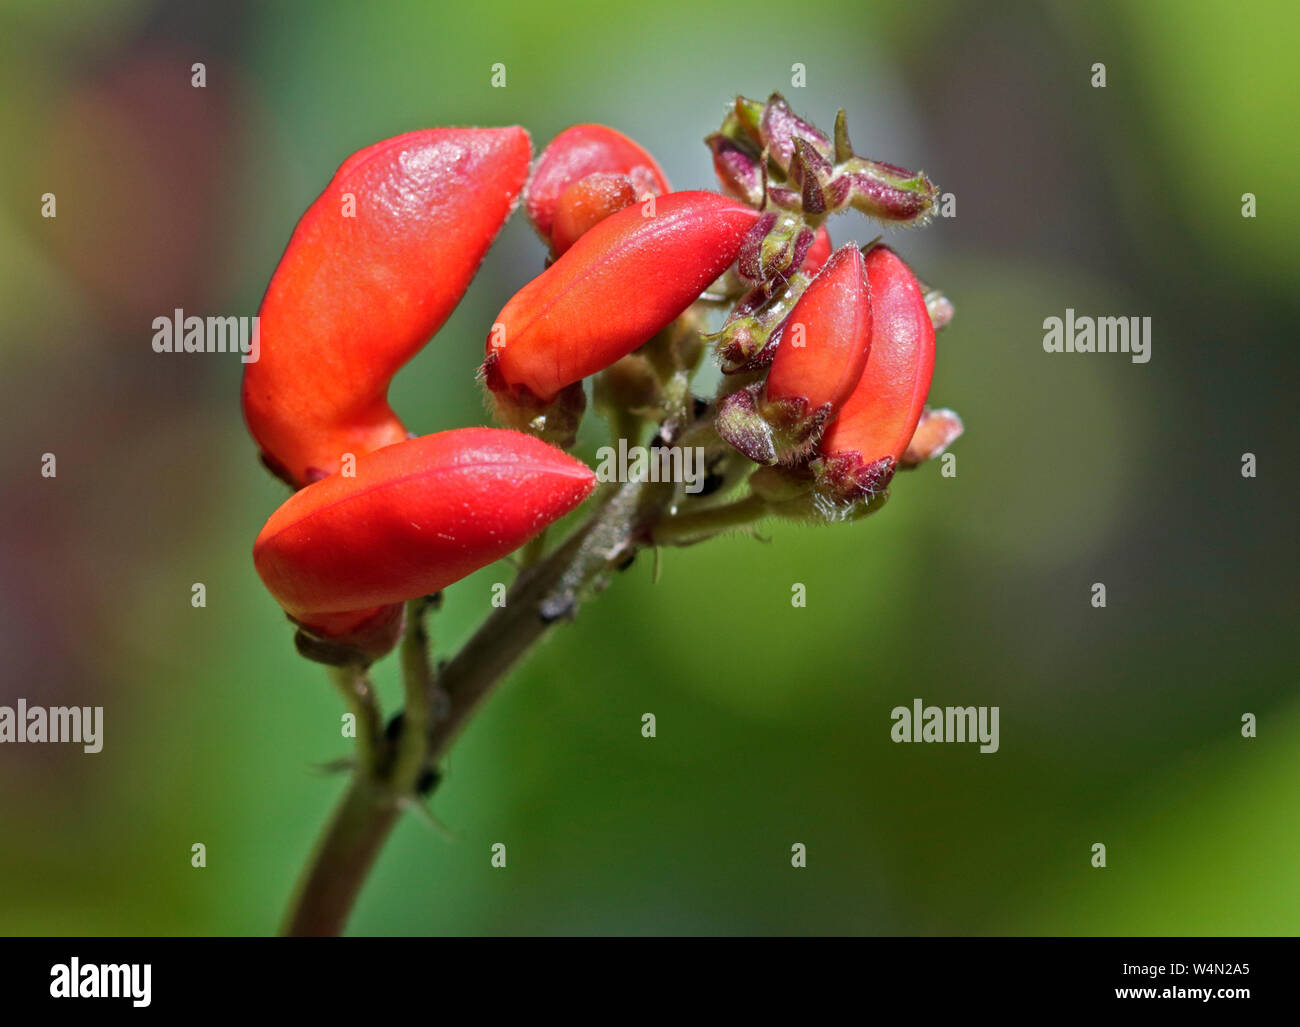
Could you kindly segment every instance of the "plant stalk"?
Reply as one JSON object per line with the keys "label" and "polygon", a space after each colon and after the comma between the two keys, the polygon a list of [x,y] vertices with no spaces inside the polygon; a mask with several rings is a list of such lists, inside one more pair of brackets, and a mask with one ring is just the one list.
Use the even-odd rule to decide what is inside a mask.
{"label": "plant stalk", "polygon": [[396,822],[402,808],[365,769],[359,769],[311,857],[281,929],[281,935],[299,937],[336,936],[341,933],[358,894],[379,852]]}
{"label": "plant stalk", "polygon": [[[502,607],[495,610],[437,677],[436,687],[443,709],[431,700],[420,607],[411,605],[407,631],[403,651],[408,709],[393,760],[382,744],[361,743],[362,764],[306,867],[281,933],[292,936],[339,935],[377,856],[403,809],[421,799],[415,790],[422,773],[444,754],[491,691],[554,625],[573,618],[584,593],[596,581],[629,561],[640,547],[649,543],[652,527],[670,506],[677,486],[671,483],[630,482],[619,487],[582,527],[552,553],[521,572]],[[363,670],[353,668],[349,683],[340,671],[340,686],[355,708],[359,695],[371,695]],[[369,714],[362,731],[378,723]]]}

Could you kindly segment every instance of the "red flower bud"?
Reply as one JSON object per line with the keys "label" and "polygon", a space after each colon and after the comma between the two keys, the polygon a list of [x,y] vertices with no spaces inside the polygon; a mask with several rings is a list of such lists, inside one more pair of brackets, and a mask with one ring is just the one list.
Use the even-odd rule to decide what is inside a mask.
{"label": "red flower bud", "polygon": [[812,408],[826,407],[837,411],[854,390],[867,363],[873,324],[871,297],[864,259],[857,247],[850,244],[839,249],[805,291],[789,317],[765,384],[765,398],[775,402],[798,399]]}
{"label": "red flower bud", "polygon": [[607,173],[595,173],[572,185],[562,194],[556,208],[552,225],[552,250],[557,257],[568,250],[577,239],[597,223],[637,201],[645,192],[638,192],[637,185],[630,176]]}
{"label": "red flower bud", "polygon": [[562,196],[568,188],[594,173],[608,173],[628,176],[636,188],[637,200],[647,193],[660,195],[668,192],[670,187],[659,166],[648,152],[633,140],[611,128],[597,124],[579,124],[565,130],[555,137],[541,154],[525,191],[525,205],[528,218],[542,239],[550,245],[553,241],[553,222]]}
{"label": "red flower bud", "polygon": [[819,451],[824,458],[818,469],[819,484],[823,492],[844,500],[877,494],[887,486],[918,424],[930,386],[934,362],[935,333],[922,290],[907,265],[888,247],[876,246],[864,257],[871,294],[873,321],[871,351],[861,379],[820,442]]}
{"label": "red flower bud", "polygon": [[485,374],[488,387],[502,400],[524,403],[548,403],[564,388],[604,368],[642,345],[681,314],[736,258],[746,234],[759,217],[758,211],[716,194],[689,191],[658,197],[651,216],[645,204],[636,204],[605,219],[581,237],[563,256],[515,295],[501,311],[488,337]]}
{"label": "red flower bud", "polygon": [[373,639],[396,616],[389,606],[435,592],[508,554],[583,501],[595,486],[595,475],[584,464],[531,436],[501,429],[473,428],[448,431],[402,442],[359,457],[355,477],[334,474],[295,493],[269,519],[254,544],[254,563],[266,587],[291,617],[312,634],[376,654]]}
{"label": "red flower bud", "polygon": [[300,220],[272,278],[260,310],[261,358],[245,368],[242,402],[246,420],[270,467],[298,487],[339,469],[343,453],[361,454],[405,439],[408,434],[385,400],[390,379],[443,324],[468,286],[493,239],[513,209],[527,174],[531,146],[524,129],[435,129],[408,133],[370,146],[349,157]]}
{"label": "red flower bud", "polygon": [[717,419],[717,432],[744,454],[761,463],[792,462],[807,454],[824,428],[854,391],[867,363],[872,337],[873,303],[862,254],[854,245],[841,247],[802,294],[784,324],[766,382],[732,394],[725,401]]}

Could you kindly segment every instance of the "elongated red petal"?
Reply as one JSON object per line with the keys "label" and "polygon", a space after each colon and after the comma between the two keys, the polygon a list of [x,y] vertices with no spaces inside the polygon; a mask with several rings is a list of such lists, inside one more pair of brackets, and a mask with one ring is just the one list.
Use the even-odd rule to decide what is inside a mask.
{"label": "elongated red petal", "polygon": [[645,175],[634,176],[634,180],[646,185],[657,195],[668,193],[670,188],[662,171],[652,156],[636,142],[616,130],[600,124],[579,124],[566,129],[554,138],[542,153],[525,191],[525,207],[528,218],[544,241],[551,244],[553,221],[561,195],[570,187],[589,175],[599,173],[630,175],[639,169],[644,169]]}
{"label": "elongated red petal", "polygon": [[636,349],[679,315],[734,261],[746,234],[760,215],[751,208],[713,193],[690,191],[665,195],[655,200],[653,216],[647,216],[645,203],[625,208],[590,229],[548,269],[518,292],[501,312],[487,341],[487,386],[499,393],[530,392],[534,398],[548,402],[564,387],[598,371]]}
{"label": "elongated red petal", "polygon": [[407,433],[385,400],[390,379],[442,325],[463,294],[496,235],[514,207],[527,175],[532,146],[523,128],[446,128],[413,132],[377,143],[352,155],[302,217],[273,276],[260,310],[260,359],[246,367],[242,394],[246,422],[269,463],[297,486],[338,470],[344,452],[357,455],[404,439]]}
{"label": "elongated red petal", "polygon": [[809,412],[823,408],[832,416],[852,393],[866,367],[871,340],[872,313],[871,296],[862,253],[852,244],[842,247],[827,263],[796,303],[784,327],[766,383],[765,396],[768,401],[802,401]]}
{"label": "elongated red petal", "polygon": [[294,494],[270,518],[254,543],[254,563],[267,589],[295,620],[320,634],[335,637],[377,615],[378,608],[435,592],[515,550],[549,524],[577,506],[594,488],[595,476],[586,465],[529,435],[500,429],[470,428],[438,433],[380,449],[357,459],[355,478],[336,473]]}
{"label": "elongated red petal", "polygon": [[759,464],[804,462],[831,420],[858,383],[868,359],[872,321],[871,295],[861,252],[852,243],[838,251],[800,295],[782,326],[766,381],[731,392],[721,404],[714,426],[720,436],[735,448]]}
{"label": "elongated red petal", "polygon": [[820,452],[827,457],[856,453],[860,469],[878,465],[872,477],[887,480],[913,435],[923,409],[933,375],[935,334],[922,291],[908,266],[888,247],[876,246],[864,257],[872,304],[872,340],[870,354],[862,377],[820,443]]}

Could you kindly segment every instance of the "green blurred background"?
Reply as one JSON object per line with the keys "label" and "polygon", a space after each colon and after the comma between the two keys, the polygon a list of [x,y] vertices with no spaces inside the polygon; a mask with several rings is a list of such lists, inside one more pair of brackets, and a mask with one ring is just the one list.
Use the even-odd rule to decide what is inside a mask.
{"label": "green blurred background", "polygon": [[[252,572],[251,539],[285,493],[259,466],[239,416],[236,360],[154,355],[150,321],[171,311],[251,314],[298,216],[350,151],[400,131],[443,124],[524,124],[538,147],[574,121],[606,121],[647,145],[678,188],[713,186],[704,137],[731,96],[785,89],[796,109],[827,127],[842,104],[860,152],[927,172],[957,199],[957,217],[886,238],[957,306],[942,338],[932,401],[959,409],[967,425],[951,480],[934,465],[899,480],[882,515],[833,531],[782,525],[663,555],[658,583],[645,556],[508,681],[452,752],[433,807],[444,833],[407,818],[382,856],[350,926],[355,933],[1295,934],[1300,917],[1300,707],[1295,698],[1295,332],[1300,264],[1294,136],[1298,17],[1295,3],[906,4],[837,0],[787,12],[697,0],[641,8],[538,2],[6,2],[0,20],[0,341],[4,356],[0,702],[104,705],[104,752],[34,745],[0,747],[0,933],[236,934],[273,932],[302,861],[344,782],[312,768],[346,753],[337,700],[320,669],[295,657],[289,627]],[[485,421],[474,373],[492,316],[544,257],[522,217],[514,219],[452,320],[394,384],[393,407],[420,433]],[[889,710],[918,696],[929,702],[1001,706],[1001,750],[892,744]],[[1043,354],[1041,321],[1065,311],[1153,317],[1153,360]],[[434,631],[443,656],[470,633],[508,569],[498,564],[452,588]],[[838,241],[868,241],[878,229],[853,213],[831,225]],[[391,660],[376,671],[390,708],[397,688]],[[492,843],[508,845],[508,870],[489,868]],[[40,478],[41,453],[57,454],[58,478]],[[1107,584],[1109,607],[1090,607],[1091,583]],[[1242,713],[1259,717],[1259,738],[1241,738]],[[1241,453],[1257,454],[1258,478],[1240,476]],[[658,738],[640,737],[642,713],[657,714]],[[1108,868],[1090,867],[1092,843],[1107,844]],[[789,88],[793,62],[807,65],[807,88]],[[39,217],[44,192],[57,194],[57,219]],[[191,583],[206,583],[207,608],[190,607]],[[790,868],[793,843],[807,845],[808,868]],[[507,88],[489,88],[493,63],[506,64]],[[791,608],[792,583],[807,585],[807,609]],[[192,843],[207,845],[207,868],[190,867]],[[193,62],[206,63],[207,88],[190,87]],[[1257,195],[1258,218],[1241,217],[1242,193]],[[1090,87],[1093,63],[1106,63],[1107,88]]]}

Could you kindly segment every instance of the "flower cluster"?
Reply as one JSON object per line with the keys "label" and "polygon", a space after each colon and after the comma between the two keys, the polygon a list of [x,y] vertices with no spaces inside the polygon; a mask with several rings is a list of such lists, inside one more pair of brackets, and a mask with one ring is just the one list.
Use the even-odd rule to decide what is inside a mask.
{"label": "flower cluster", "polygon": [[[924,289],[894,251],[880,244],[833,246],[825,219],[851,208],[888,223],[922,224],[938,195],[927,176],[859,157],[849,143],[843,110],[828,137],[774,95],[765,104],[739,97],[708,144],[724,192],[673,191],[655,159],[627,135],[588,123],[562,131],[533,164],[530,139],[522,128],[425,130],[384,140],[350,157],[299,221],[260,307],[262,358],[245,369],[244,415],[267,467],[298,491],[268,520],[253,549],[258,573],[318,656],[366,662],[392,648],[401,630],[403,602],[429,594],[518,549],[584,501],[596,487],[593,471],[568,453],[586,408],[585,380],[620,438],[635,443],[640,426],[651,421],[665,445],[699,444],[706,455],[712,486],[700,497],[679,495],[661,505],[666,523],[720,507],[729,491],[746,486],[745,510],[830,521],[851,519],[880,505],[894,472],[940,453],[962,430],[955,413],[926,411],[936,332],[952,314],[946,299]],[[386,399],[391,378],[443,325],[521,197],[528,218],[549,250],[546,268],[507,302],[488,332],[481,375],[498,428],[464,428],[412,439]],[[711,343],[724,376],[713,398],[695,396],[690,383]],[[663,541],[672,533],[650,530],[642,541]]]}

